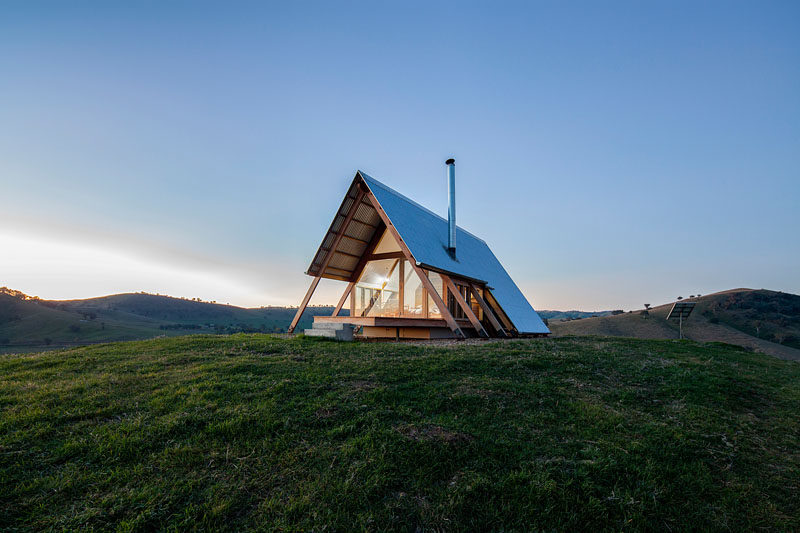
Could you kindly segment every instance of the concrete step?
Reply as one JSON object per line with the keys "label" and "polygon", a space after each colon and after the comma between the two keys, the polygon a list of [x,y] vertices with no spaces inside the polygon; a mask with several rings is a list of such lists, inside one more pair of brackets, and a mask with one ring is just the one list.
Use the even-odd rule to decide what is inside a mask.
{"label": "concrete step", "polygon": [[317,329],[322,329],[337,330],[352,329],[354,325],[350,324],[341,322],[330,322],[314,320],[312,328]]}
{"label": "concrete step", "polygon": [[336,330],[328,329],[319,329],[311,328],[304,330],[304,334],[307,336],[325,337],[332,338],[336,338]]}
{"label": "concrete step", "polygon": [[330,338],[343,341],[353,341],[353,330],[351,326],[350,328],[340,329],[329,329],[325,328],[321,329],[315,328],[306,329],[303,333],[307,336],[311,336]]}

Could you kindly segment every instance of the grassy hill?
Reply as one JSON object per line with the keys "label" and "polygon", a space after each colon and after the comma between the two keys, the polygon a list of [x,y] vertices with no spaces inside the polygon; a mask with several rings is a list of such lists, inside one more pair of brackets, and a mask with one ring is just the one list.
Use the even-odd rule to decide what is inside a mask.
{"label": "grassy hill", "polygon": [[[786,359],[800,360],[800,296],[768,290],[736,289],[689,299],[696,302],[696,307],[692,315],[683,325],[684,334],[687,338],[701,341],[714,341],[730,343]],[[652,308],[646,313],[641,310],[616,315],[567,321],[549,321],[549,326],[554,335],[593,335],[630,337],[650,339],[676,339],[679,335],[677,323],[668,322],[666,318],[671,307],[671,303]]]}
{"label": "grassy hill", "polygon": [[591,317],[600,316],[607,316],[612,314],[612,311],[600,311],[592,312],[573,310],[568,311],[546,310],[536,310],[542,319],[553,320],[571,320]]}
{"label": "grassy hill", "polygon": [[800,365],[725,345],[637,339],[565,338],[442,346],[387,343],[342,343],[239,334],[231,336],[194,336],[92,346],[38,354],[0,355],[0,529],[39,530],[114,529],[125,531],[162,529],[267,530],[627,530],[799,530],[800,424]]}
{"label": "grassy hill", "polygon": [[160,322],[143,317],[115,312],[104,313],[92,319],[80,313],[60,308],[50,302],[23,300],[0,292],[0,347],[5,346],[17,348],[40,345],[61,345],[69,343],[128,340],[152,337],[166,333],[159,328]]}
{"label": "grassy hill", "polygon": [[[38,350],[92,343],[145,339],[163,336],[174,336],[205,332],[223,333],[246,332],[285,332],[295,314],[296,308],[280,307],[268,307],[252,309],[143,293],[121,294],[82,300],[54,301],[31,299],[15,291],[0,291],[0,353]],[[308,307],[298,326],[299,330],[310,327],[314,315],[332,313],[332,306]]]}

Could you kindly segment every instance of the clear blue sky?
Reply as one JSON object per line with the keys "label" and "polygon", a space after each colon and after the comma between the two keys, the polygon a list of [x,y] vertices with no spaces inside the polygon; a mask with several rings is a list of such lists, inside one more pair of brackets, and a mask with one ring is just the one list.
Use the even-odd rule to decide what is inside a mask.
{"label": "clear blue sky", "polygon": [[[88,297],[111,292],[145,290],[251,306],[299,303],[310,279],[303,274],[356,170],[360,168],[440,214],[446,213],[445,158],[457,158],[459,224],[485,239],[536,308],[629,309],[685,296],[742,286],[800,292],[800,3],[796,2],[667,2],[304,3],[92,2],[3,2],[0,6],[0,283],[46,298]],[[341,287],[333,281],[322,287],[316,303],[335,302]]]}

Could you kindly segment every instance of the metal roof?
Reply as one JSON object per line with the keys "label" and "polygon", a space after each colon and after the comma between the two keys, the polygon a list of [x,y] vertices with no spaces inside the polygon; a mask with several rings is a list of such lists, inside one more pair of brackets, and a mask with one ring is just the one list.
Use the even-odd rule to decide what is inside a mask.
{"label": "metal roof", "polygon": [[385,212],[419,265],[486,283],[490,288],[492,294],[519,333],[549,333],[550,331],[511,278],[485,242],[462,228],[457,226],[457,252],[453,258],[447,250],[448,236],[448,221],[359,170],[357,176],[361,176]]}

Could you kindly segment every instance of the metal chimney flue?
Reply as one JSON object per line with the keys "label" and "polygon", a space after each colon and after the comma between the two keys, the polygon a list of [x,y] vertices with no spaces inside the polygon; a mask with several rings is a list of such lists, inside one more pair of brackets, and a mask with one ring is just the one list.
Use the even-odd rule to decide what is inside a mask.
{"label": "metal chimney flue", "polygon": [[455,160],[451,158],[446,161],[448,180],[448,196],[449,200],[448,207],[448,248],[451,254],[455,256],[456,246],[456,210],[455,187]]}

